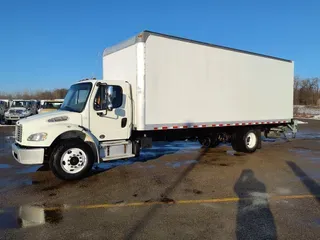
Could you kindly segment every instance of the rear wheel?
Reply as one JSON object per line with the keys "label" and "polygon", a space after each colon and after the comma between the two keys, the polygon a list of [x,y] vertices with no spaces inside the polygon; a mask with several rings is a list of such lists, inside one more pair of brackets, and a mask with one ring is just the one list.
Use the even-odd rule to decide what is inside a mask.
{"label": "rear wheel", "polygon": [[52,172],[59,178],[63,180],[75,180],[80,179],[86,176],[90,171],[93,165],[94,161],[94,156],[90,147],[86,143],[79,141],[70,142],[65,140],[64,142],[57,146],[53,151],[49,162]]}
{"label": "rear wheel", "polygon": [[232,146],[235,151],[242,152],[251,153],[255,152],[259,145],[259,137],[258,139],[259,134],[257,134],[257,130],[251,129],[241,129],[234,133],[232,141]]}
{"label": "rear wheel", "polygon": [[203,146],[201,147],[208,148],[213,148],[217,147],[220,143],[220,142],[217,137],[209,136],[205,137],[203,137],[199,138],[199,143]]}

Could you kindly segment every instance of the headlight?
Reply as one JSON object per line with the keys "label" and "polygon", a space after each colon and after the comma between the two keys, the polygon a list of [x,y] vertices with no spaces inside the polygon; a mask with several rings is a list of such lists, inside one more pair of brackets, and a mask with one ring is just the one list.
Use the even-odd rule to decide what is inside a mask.
{"label": "headlight", "polygon": [[37,134],[33,134],[29,136],[27,140],[30,141],[44,141],[47,137],[47,133],[35,133]]}
{"label": "headlight", "polygon": [[5,111],[5,116],[8,116],[9,115],[9,111],[7,111],[6,113]]}

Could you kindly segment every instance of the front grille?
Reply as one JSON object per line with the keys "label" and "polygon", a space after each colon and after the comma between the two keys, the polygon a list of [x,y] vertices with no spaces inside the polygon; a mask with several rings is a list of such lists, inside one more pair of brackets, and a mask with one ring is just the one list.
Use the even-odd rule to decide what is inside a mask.
{"label": "front grille", "polygon": [[9,113],[15,115],[24,113],[23,112],[23,110],[10,110]]}
{"label": "front grille", "polygon": [[16,125],[15,134],[16,141],[21,142],[22,140],[22,125],[18,124],[20,125]]}

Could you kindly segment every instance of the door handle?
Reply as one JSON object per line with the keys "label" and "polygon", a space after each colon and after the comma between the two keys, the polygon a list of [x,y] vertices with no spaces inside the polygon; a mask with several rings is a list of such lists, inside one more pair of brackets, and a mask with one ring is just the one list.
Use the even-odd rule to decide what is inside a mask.
{"label": "door handle", "polygon": [[104,114],[103,112],[97,112],[97,115],[101,117],[105,115]]}
{"label": "door handle", "polygon": [[121,121],[121,126],[122,128],[126,127],[127,123],[127,118],[123,118]]}

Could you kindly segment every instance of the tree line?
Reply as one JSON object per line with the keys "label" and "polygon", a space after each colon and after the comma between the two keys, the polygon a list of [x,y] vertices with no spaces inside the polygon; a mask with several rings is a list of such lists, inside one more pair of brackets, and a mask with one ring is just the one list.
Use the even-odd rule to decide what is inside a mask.
{"label": "tree line", "polygon": [[40,100],[63,99],[64,99],[65,96],[67,92],[67,89],[63,88],[59,89],[55,89],[51,91],[47,90],[43,91],[29,91],[27,90],[22,92],[12,93],[9,94],[9,93],[0,92],[0,99],[20,99],[29,100],[33,99]]}
{"label": "tree line", "polygon": [[294,104],[297,105],[316,105],[320,106],[320,95],[319,86],[320,78],[301,78],[297,76],[294,79]]}

